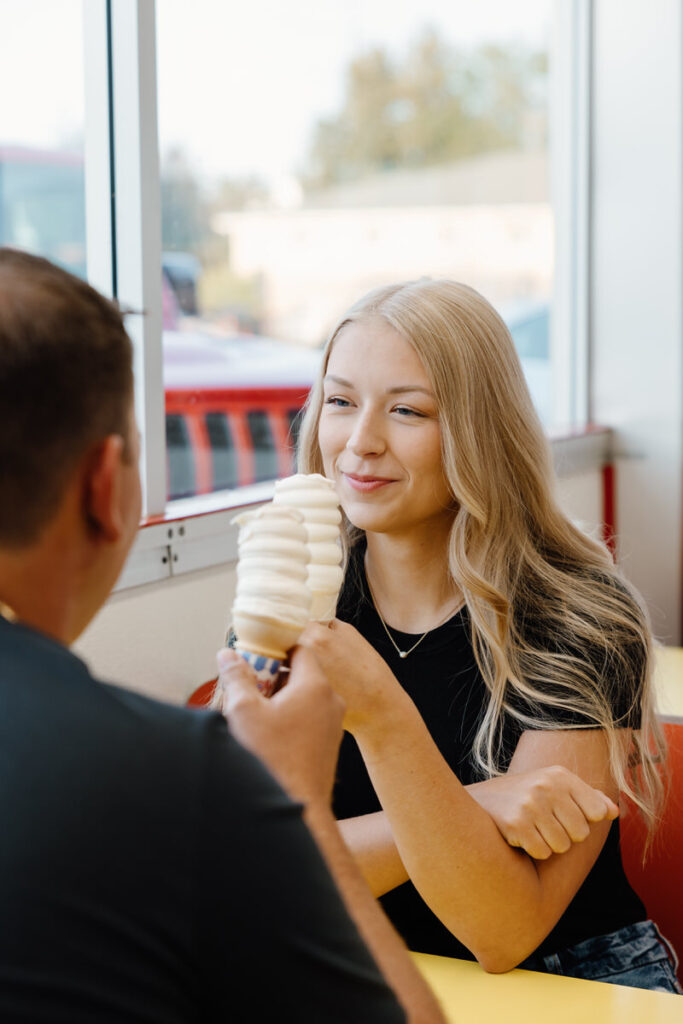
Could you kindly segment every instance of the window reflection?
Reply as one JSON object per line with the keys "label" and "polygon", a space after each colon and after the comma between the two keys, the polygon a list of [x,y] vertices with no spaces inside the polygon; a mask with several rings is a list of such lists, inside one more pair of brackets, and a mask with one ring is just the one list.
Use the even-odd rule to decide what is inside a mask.
{"label": "window reflection", "polygon": [[73,272],[86,276],[85,198],[83,145],[84,113],[82,3],[78,0],[25,0],[21,3],[0,2],[0,97],[0,244],[17,247],[51,259]]}

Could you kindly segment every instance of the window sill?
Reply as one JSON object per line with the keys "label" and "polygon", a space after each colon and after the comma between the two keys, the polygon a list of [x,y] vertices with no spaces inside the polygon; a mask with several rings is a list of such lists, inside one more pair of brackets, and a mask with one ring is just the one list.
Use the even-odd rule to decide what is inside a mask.
{"label": "window sill", "polygon": [[[115,587],[116,592],[211,567],[237,562],[237,533],[231,522],[240,512],[270,500],[273,493],[273,481],[242,488],[177,500],[170,503],[164,516],[152,518],[143,522],[123,571]],[[584,429],[572,431],[551,431],[550,439],[555,469],[560,478],[600,469],[612,462],[612,432],[610,428],[592,425]]]}

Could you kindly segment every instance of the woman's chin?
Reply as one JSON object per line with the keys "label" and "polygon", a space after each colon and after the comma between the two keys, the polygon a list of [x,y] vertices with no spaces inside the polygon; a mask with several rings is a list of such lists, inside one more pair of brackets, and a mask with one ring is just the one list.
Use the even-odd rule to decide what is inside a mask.
{"label": "woman's chin", "polygon": [[391,531],[393,522],[392,518],[375,510],[351,506],[343,509],[348,521],[354,527],[365,532],[385,533]]}

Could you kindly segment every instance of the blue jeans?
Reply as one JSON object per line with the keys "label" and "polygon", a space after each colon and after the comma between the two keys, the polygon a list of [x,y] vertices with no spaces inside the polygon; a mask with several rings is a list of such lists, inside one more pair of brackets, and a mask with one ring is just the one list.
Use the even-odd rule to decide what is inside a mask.
{"label": "blue jeans", "polygon": [[606,935],[597,936],[547,956],[534,954],[518,966],[525,969],[658,991],[683,994],[676,976],[678,962],[675,952],[652,921],[642,921]]}

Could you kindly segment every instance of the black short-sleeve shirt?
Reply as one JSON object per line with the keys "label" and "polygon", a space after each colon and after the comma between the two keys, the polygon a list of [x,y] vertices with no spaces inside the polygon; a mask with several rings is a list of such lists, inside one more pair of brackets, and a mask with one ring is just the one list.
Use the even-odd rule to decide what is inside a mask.
{"label": "black short-sleeve shirt", "polygon": [[95,680],[78,658],[44,636],[0,619],[0,1021],[15,1024],[92,1024],[99,1021],[156,1024],[223,1024],[227,1021],[403,1021],[405,1017],[352,923],[297,806],[288,798],[262,765],[230,736],[221,715],[165,705]]}
{"label": "black short-sleeve shirt", "polygon": [[[474,769],[471,756],[474,738],[489,694],[474,657],[469,616],[466,608],[429,634],[407,658],[401,660],[389,640],[369,597],[360,552],[356,552],[348,572],[337,613],[340,618],[352,623],[384,659],[415,704],[441,754],[465,786],[482,779]],[[537,950],[545,956],[592,936],[605,934],[646,917],[645,908],[626,879],[621,862],[618,821],[613,823],[597,862],[558,923]],[[410,881],[380,897],[383,907],[412,950],[471,959],[473,954],[448,931],[424,902]],[[381,808],[354,738],[345,733],[340,754],[334,796],[334,810],[339,819],[376,812]],[[503,764],[512,757],[523,728],[512,716],[505,717],[503,729]],[[578,716],[567,712],[562,720],[548,716],[548,728],[564,728],[586,723]],[[407,650],[420,638],[391,630],[400,649]]]}

